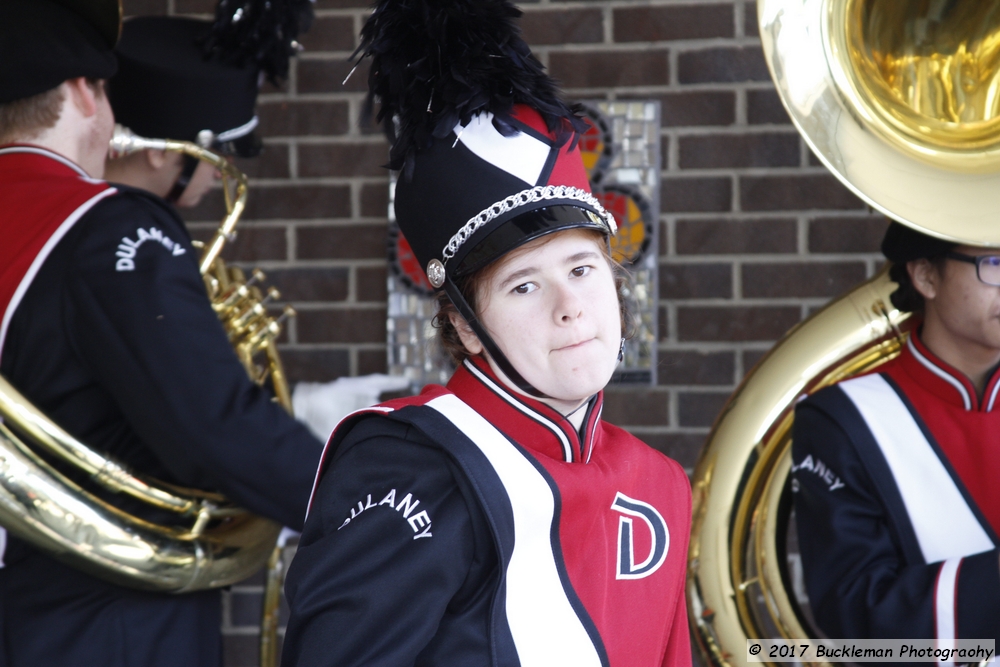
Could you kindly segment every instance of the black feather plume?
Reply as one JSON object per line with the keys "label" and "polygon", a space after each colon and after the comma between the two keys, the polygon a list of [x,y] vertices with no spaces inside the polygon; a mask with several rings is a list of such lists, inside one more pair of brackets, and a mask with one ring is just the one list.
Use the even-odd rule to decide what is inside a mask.
{"label": "black feather plume", "polygon": [[361,43],[351,60],[370,57],[368,113],[376,101],[381,105],[376,120],[382,123],[392,144],[389,168],[411,170],[415,152],[430,145],[432,139],[446,137],[458,123],[467,124],[474,115],[486,111],[494,114],[494,126],[506,137],[516,132],[510,123],[513,105],[528,104],[542,115],[550,131],[562,142],[586,128],[582,121],[561,99],[557,87],[521,37],[516,20],[522,13],[507,0],[379,0],[361,32]]}
{"label": "black feather plume", "polygon": [[243,67],[251,62],[255,63],[273,84],[278,85],[281,80],[287,77],[290,59],[301,50],[296,38],[310,27],[313,17],[312,0],[220,0],[216,8],[216,17],[211,32],[203,45],[207,56],[216,57]]}

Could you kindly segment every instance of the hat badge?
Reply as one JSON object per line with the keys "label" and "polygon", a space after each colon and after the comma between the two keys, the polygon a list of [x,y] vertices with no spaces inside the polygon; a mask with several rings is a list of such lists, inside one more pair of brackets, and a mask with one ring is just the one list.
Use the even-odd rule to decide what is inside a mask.
{"label": "hat badge", "polygon": [[439,288],[444,284],[446,276],[446,271],[442,262],[436,258],[430,260],[427,265],[426,273],[429,281],[434,288]]}

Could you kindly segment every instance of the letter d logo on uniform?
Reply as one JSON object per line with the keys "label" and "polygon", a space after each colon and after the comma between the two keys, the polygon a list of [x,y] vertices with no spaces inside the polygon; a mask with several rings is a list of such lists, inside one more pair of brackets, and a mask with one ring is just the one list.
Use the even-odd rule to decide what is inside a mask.
{"label": "letter d logo on uniform", "polygon": [[[640,579],[651,575],[664,563],[669,545],[669,532],[665,521],[657,510],[649,504],[628,497],[618,491],[611,508],[626,515],[619,518],[618,550],[616,579]],[[650,532],[650,550],[648,556],[640,563],[635,562],[633,522],[632,517],[638,517],[644,521]]]}

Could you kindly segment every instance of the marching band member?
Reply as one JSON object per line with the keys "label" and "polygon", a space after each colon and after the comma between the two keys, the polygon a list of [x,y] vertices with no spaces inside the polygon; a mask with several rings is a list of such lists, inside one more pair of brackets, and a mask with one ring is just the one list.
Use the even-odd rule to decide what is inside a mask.
{"label": "marching band member", "polygon": [[793,434],[793,487],[799,540],[812,613],[825,634],[834,638],[937,638],[944,646],[958,638],[1000,638],[1000,567],[997,536],[1000,531],[1000,490],[993,478],[1000,465],[1000,254],[997,249],[957,246],[892,222],[882,243],[882,251],[893,264],[889,274],[899,285],[891,300],[898,309],[918,313],[923,320],[910,334],[900,355],[873,373],[845,381],[816,393],[797,406]]}
{"label": "marching band member", "polygon": [[[205,143],[204,147],[224,155],[255,158],[261,151],[261,143],[254,131],[258,124],[255,108],[258,89],[259,68],[254,64],[239,66],[217,59],[205,59],[200,43],[213,26],[210,22],[177,17],[152,16],[134,18],[125,22],[116,49],[118,72],[108,81],[108,96],[117,122],[142,137]],[[154,149],[146,149],[130,155],[107,159],[105,169],[105,180],[147,190],[180,207],[189,208],[197,205],[219,176],[212,165],[191,156]]]}
{"label": "marching band member", "polygon": [[[30,400],[74,436],[147,475],[176,484],[220,491],[246,508],[292,527],[300,527],[321,447],[312,436],[248,378],[208,300],[192,243],[175,209],[154,194],[101,181],[114,119],[104,84],[117,69],[113,51],[120,21],[118,0],[6,0],[0,4],[0,209],[4,243],[0,245],[0,372]],[[217,590],[179,595],[158,594],[123,588],[71,568],[21,540],[10,537],[0,573],[4,665],[17,666],[217,666],[221,664],[220,594]]]}
{"label": "marching band member", "polygon": [[394,198],[397,221],[439,294],[440,337],[459,367],[446,387],[429,385],[420,395],[383,404],[350,416],[336,429],[324,453],[304,532],[285,585],[291,610],[282,663],[290,667],[385,665],[691,665],[684,587],[691,506],[688,481],[680,465],[601,419],[603,392],[620,358],[625,318],[619,272],[607,245],[616,223],[591,194],[577,142],[581,125],[522,41],[514,20],[521,13],[504,0],[427,3],[383,0],[363,28],[361,52],[372,57],[370,86],[393,142],[390,166],[401,171]]}

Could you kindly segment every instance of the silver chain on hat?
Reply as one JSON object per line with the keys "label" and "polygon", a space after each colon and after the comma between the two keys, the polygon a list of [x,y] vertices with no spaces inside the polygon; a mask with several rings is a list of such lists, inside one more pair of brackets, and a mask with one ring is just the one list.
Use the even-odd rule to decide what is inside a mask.
{"label": "silver chain on hat", "polygon": [[617,226],[613,216],[608,212],[590,192],[576,187],[560,185],[539,186],[511,195],[485,209],[468,221],[450,240],[442,252],[443,263],[447,263],[464,243],[478,230],[496,218],[511,210],[539,201],[558,199],[567,199],[581,202],[593,208],[612,234],[616,233]]}

